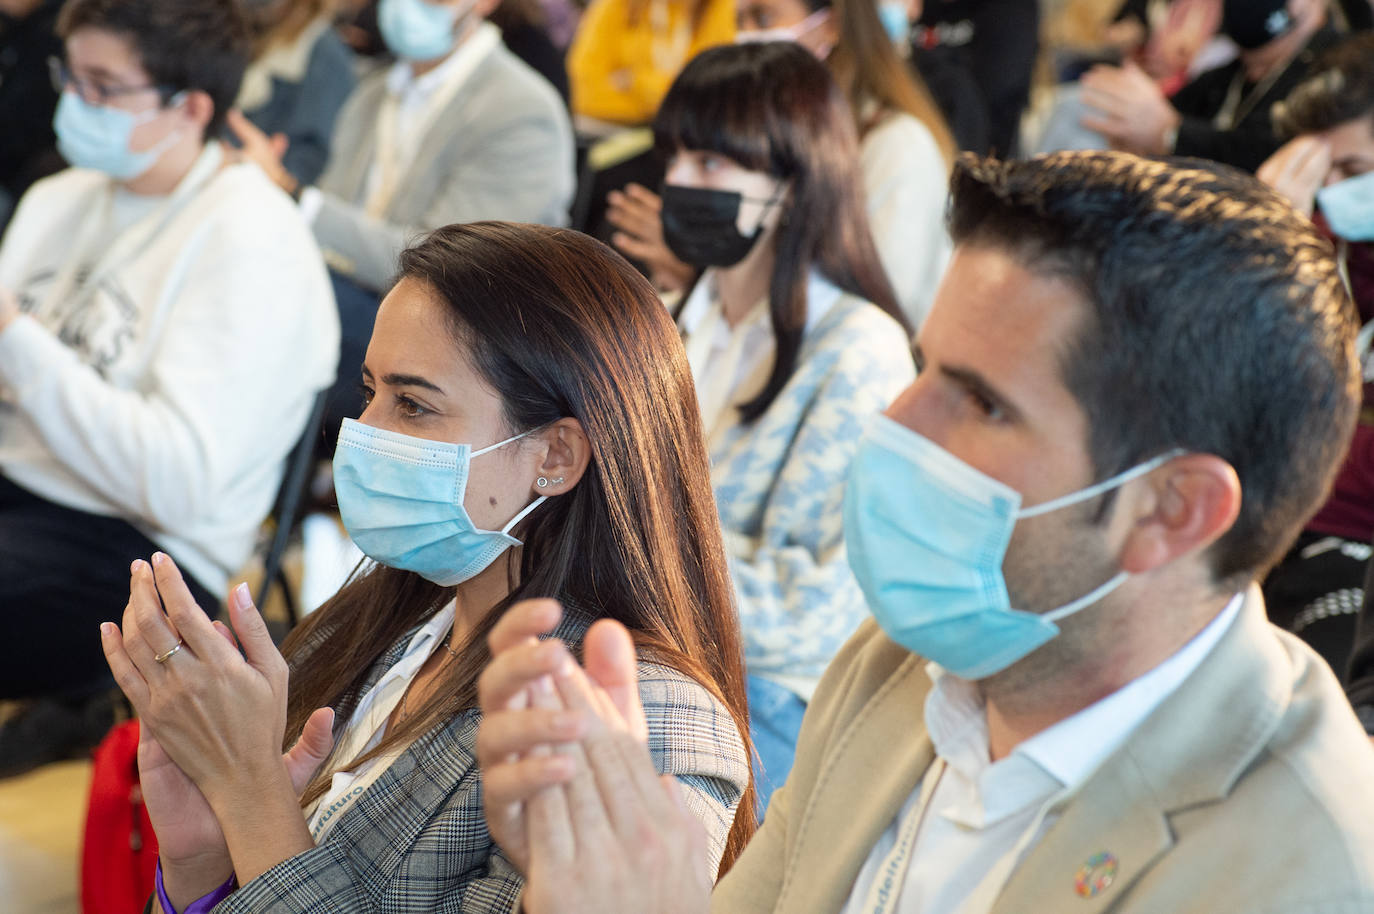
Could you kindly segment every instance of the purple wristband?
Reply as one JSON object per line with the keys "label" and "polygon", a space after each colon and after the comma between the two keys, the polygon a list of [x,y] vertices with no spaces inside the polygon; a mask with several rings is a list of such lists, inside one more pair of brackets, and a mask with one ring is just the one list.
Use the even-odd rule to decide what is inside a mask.
{"label": "purple wristband", "polygon": [[232,875],[220,886],[189,904],[184,911],[178,912],[171,903],[166,893],[160,856],[155,867],[155,889],[158,900],[164,914],[208,914],[219,902],[223,900],[237,888],[236,876]]}

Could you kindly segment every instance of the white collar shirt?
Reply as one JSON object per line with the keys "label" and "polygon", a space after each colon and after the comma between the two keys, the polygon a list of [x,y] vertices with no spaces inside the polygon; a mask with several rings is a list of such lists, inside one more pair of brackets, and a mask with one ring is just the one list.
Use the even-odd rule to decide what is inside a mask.
{"label": "white collar shirt", "polygon": [[[768,297],[761,298],[733,328],[725,318],[717,287],[715,270],[707,270],[682,306],[678,321],[695,384],[707,440],[711,439],[718,426],[731,423],[733,409],[760,391],[772,366],[775,352]],[[843,291],[813,270],[808,278],[805,332],[809,333],[843,295]]]}
{"label": "white collar shirt", "polygon": [[1019,744],[1005,759],[990,762],[984,700],[976,684],[955,676],[932,663],[926,667],[934,683],[925,705],[925,723],[942,766],[932,767],[938,776],[925,810],[920,810],[923,785],[919,785],[874,847],[857,878],[843,914],[867,914],[873,885],[897,842],[901,828],[911,815],[922,816],[900,890],[883,910],[905,914],[988,914],[1016,865],[1054,822],[1047,809],[1064,794],[1075,791],[1204,660],[1238,616],[1243,598],[1238,593],[1204,629],[1167,660],[1110,695]]}
{"label": "white collar shirt", "polygon": [[416,158],[421,143],[430,126],[447,105],[460,91],[479,66],[501,42],[500,30],[494,25],[483,20],[444,61],[432,70],[417,76],[410,62],[398,60],[388,72],[386,78],[387,98],[379,114],[376,149],[368,174],[365,189],[366,210],[372,215],[380,216],[403,182],[405,174]]}
{"label": "white collar shirt", "polygon": [[333,758],[345,766],[332,774],[330,787],[305,815],[315,842],[319,843],[352,805],[390,766],[404,750],[405,746],[377,757],[358,768],[353,768],[353,761],[379,744],[385,735],[390,717],[429,657],[446,643],[446,636],[453,626],[456,606],[452,601],[415,632],[401,657],[360,699],[339,739]]}

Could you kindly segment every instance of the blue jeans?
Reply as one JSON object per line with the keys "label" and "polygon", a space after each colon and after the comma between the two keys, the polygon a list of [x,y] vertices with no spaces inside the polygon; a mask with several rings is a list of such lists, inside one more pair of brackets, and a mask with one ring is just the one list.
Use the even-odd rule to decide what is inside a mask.
{"label": "blue jeans", "polygon": [[761,819],[772,793],[784,783],[793,763],[797,739],[807,704],[789,690],[769,680],[749,674],[747,678],[747,696],[750,714],[750,729],[756,755],[753,761],[753,771],[757,788],[759,813]]}

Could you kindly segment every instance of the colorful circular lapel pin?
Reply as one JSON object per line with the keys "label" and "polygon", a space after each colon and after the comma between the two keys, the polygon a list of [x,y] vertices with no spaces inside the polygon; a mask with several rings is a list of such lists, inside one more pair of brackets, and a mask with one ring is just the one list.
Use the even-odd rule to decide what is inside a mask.
{"label": "colorful circular lapel pin", "polygon": [[1091,856],[1079,869],[1075,878],[1075,890],[1080,897],[1093,898],[1109,887],[1114,881],[1118,868],[1118,859],[1110,853],[1104,851]]}

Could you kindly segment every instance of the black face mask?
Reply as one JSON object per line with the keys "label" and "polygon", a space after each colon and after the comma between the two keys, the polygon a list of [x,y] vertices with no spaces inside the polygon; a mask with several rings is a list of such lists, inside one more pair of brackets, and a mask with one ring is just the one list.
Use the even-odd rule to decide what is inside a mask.
{"label": "black face mask", "polygon": [[1295,25],[1295,21],[1287,9],[1285,0],[1225,0],[1223,8],[1222,32],[1229,37],[1242,49],[1251,50],[1261,47],[1286,33]]}
{"label": "black face mask", "polygon": [[[728,267],[739,263],[750,253],[763,231],[762,223],[751,236],[742,235],[737,228],[738,214],[744,198],[739,192],[671,185],[663,187],[661,217],[665,242],[674,255],[689,265],[697,267]],[[777,200],[777,196],[765,202],[770,208]]]}

